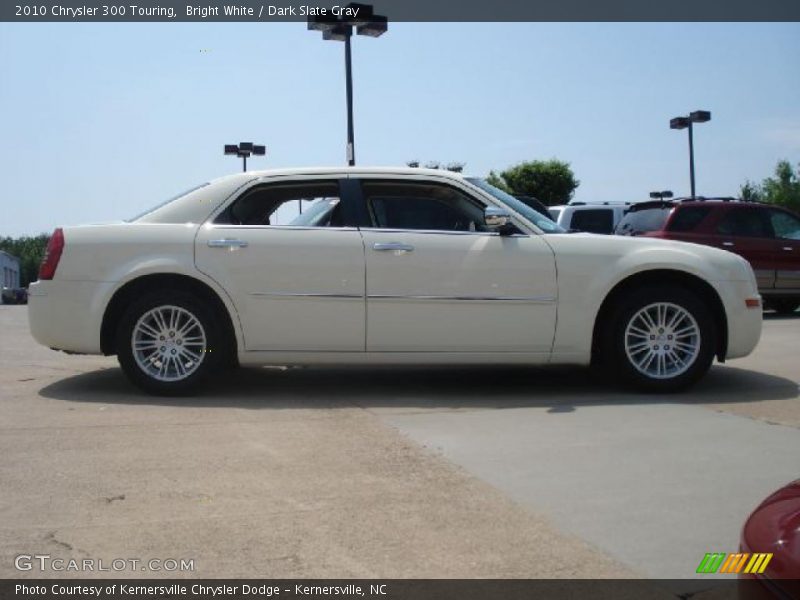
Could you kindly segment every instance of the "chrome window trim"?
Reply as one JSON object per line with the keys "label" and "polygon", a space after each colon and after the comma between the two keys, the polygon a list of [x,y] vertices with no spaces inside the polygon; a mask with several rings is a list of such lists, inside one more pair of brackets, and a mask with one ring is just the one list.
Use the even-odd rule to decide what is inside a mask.
{"label": "chrome window trim", "polygon": [[258,230],[269,229],[290,230],[294,231],[303,230],[315,230],[338,231],[359,231],[357,227],[346,226],[342,227],[310,226],[274,225],[250,225],[228,224],[206,224],[207,229],[249,229]]}
{"label": "chrome window trim", "polygon": [[514,234],[505,236],[501,236],[498,232],[480,232],[444,230],[430,230],[410,229],[366,227],[359,230],[363,232],[375,232],[398,233],[428,234],[451,235],[464,235],[492,237],[522,237],[526,238],[531,237],[530,234]]}

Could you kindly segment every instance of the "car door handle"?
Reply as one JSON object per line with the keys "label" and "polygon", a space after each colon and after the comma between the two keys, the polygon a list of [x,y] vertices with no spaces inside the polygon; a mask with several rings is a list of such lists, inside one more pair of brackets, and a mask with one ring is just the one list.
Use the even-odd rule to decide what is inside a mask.
{"label": "car door handle", "polygon": [[414,250],[414,246],[408,244],[397,242],[390,242],[386,243],[374,243],[372,247],[374,251],[396,251],[409,252]]}
{"label": "car door handle", "polygon": [[248,246],[248,242],[243,240],[226,238],[222,239],[210,240],[208,242],[208,246],[212,248],[243,248]]}
{"label": "car door handle", "polygon": [[732,242],[722,242],[722,246],[729,247],[733,247],[734,245],[734,243]]}
{"label": "car door handle", "polygon": [[794,249],[791,247],[783,247],[782,249],[785,251],[791,251]]}

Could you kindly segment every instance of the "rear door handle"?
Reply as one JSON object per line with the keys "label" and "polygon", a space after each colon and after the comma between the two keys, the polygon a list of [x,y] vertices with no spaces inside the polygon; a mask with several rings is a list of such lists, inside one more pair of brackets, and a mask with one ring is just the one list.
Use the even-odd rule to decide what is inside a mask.
{"label": "rear door handle", "polygon": [[248,242],[243,240],[226,238],[222,239],[210,240],[208,242],[208,246],[212,248],[243,248],[248,246]]}
{"label": "rear door handle", "polygon": [[374,243],[372,247],[374,251],[396,251],[409,252],[414,250],[414,246],[408,244],[397,242],[390,242],[386,243]]}
{"label": "rear door handle", "polygon": [[733,242],[729,242],[725,241],[727,242],[722,242],[722,245],[726,247],[733,247],[734,245],[734,243]]}
{"label": "rear door handle", "polygon": [[791,247],[783,247],[782,249],[785,251],[791,251],[794,249]]}

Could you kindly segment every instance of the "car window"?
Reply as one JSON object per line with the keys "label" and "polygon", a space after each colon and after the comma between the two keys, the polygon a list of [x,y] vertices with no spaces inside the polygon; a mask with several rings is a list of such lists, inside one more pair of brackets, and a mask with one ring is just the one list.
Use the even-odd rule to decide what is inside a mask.
{"label": "car window", "polygon": [[217,217],[214,223],[221,224],[246,225],[265,225],[332,227],[342,226],[341,208],[338,184],[334,181],[287,184],[271,184],[255,187],[245,192]]}
{"label": "car window", "polygon": [[717,226],[717,233],[724,235],[748,237],[760,237],[762,238],[773,237],[772,227],[767,218],[766,211],[757,208],[749,207],[733,207],[726,212]]}
{"label": "car window", "polygon": [[538,212],[508,193],[490,184],[484,179],[470,177],[464,179],[469,183],[489,194],[496,200],[504,204],[533,223],[545,233],[563,233],[566,231],[558,225],[553,220]]}
{"label": "car window", "polygon": [[631,209],[627,213],[620,221],[615,230],[615,233],[621,235],[639,235],[645,233],[662,229],[672,209],[670,206],[660,206],[641,210]]}
{"label": "car window", "polygon": [[605,234],[610,234],[613,230],[613,213],[612,209],[587,209],[585,210],[578,210],[573,213],[570,228],[586,232]]}
{"label": "car window", "polygon": [[777,238],[785,239],[800,240],[800,219],[786,212],[775,210],[770,210],[770,219],[772,227]]}
{"label": "car window", "polygon": [[446,185],[418,182],[368,181],[362,181],[362,189],[374,227],[389,229],[430,230],[476,232],[488,231],[483,222],[483,208],[474,200],[456,189]]}
{"label": "car window", "polygon": [[669,223],[668,230],[674,232],[691,232],[702,222],[711,211],[711,206],[683,206],[677,208]]}

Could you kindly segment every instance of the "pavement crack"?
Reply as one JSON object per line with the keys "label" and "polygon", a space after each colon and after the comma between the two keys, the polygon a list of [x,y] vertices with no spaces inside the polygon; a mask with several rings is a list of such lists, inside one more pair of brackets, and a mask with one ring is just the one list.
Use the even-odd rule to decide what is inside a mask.
{"label": "pavement crack", "polygon": [[115,495],[117,496],[108,497],[104,497],[104,499],[108,505],[118,500],[120,501],[125,500],[126,497],[125,494]]}
{"label": "pavement crack", "polygon": [[70,551],[73,551],[74,549],[72,545],[66,542],[64,542],[56,538],[56,531],[51,531],[46,535],[45,539],[57,545]]}

